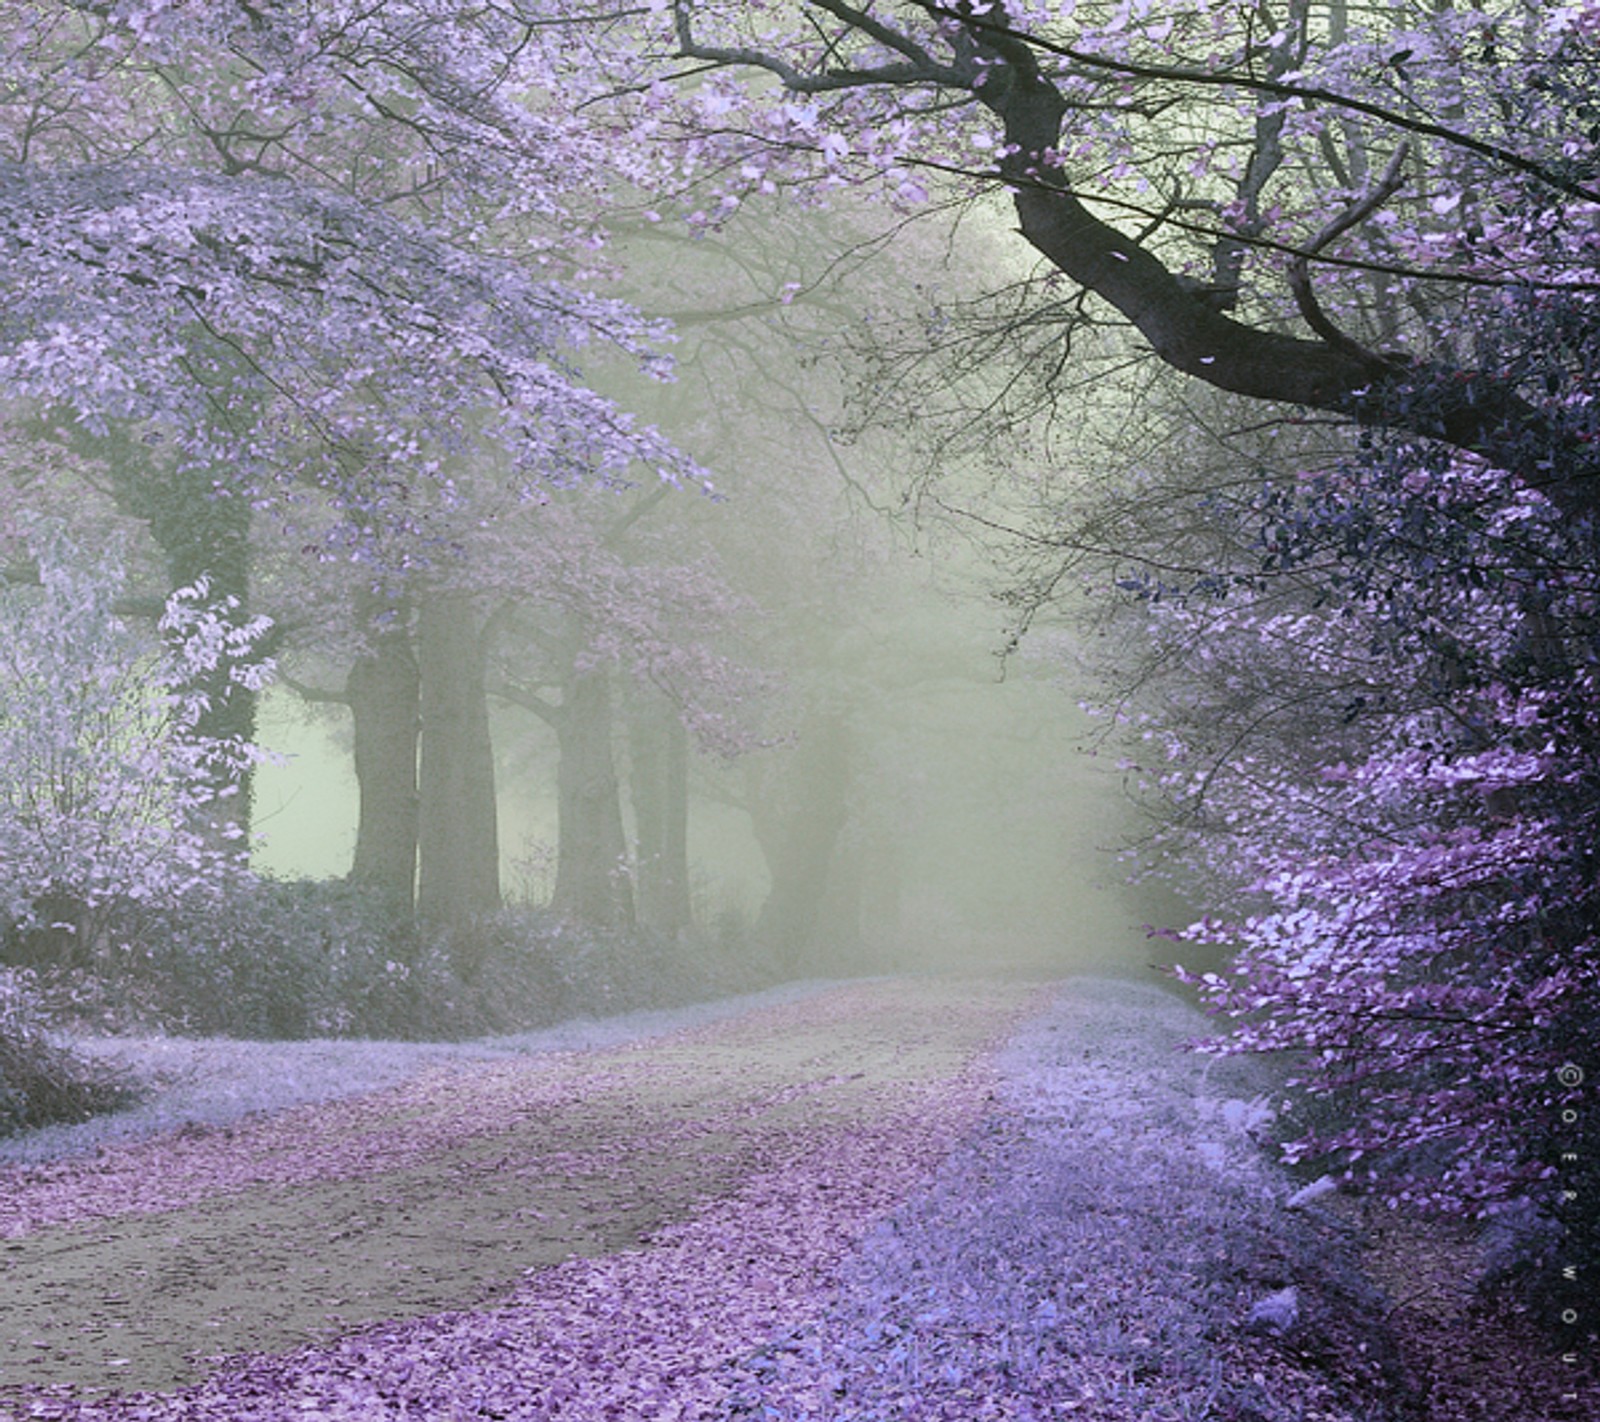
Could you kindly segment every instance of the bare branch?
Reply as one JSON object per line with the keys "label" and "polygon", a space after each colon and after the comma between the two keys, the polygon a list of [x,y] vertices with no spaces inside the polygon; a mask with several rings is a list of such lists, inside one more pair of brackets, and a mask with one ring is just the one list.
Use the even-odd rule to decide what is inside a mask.
{"label": "bare branch", "polygon": [[1300,314],[1312,330],[1330,345],[1378,367],[1393,367],[1397,361],[1368,350],[1339,329],[1325,314],[1312,289],[1309,272],[1309,258],[1341,235],[1364,222],[1404,185],[1403,166],[1410,152],[1409,142],[1402,142],[1396,149],[1378,182],[1370,191],[1331,220],[1290,262],[1288,280]]}
{"label": "bare branch", "polygon": [[486,687],[486,693],[529,711],[554,729],[559,729],[564,719],[562,707],[548,700],[525,687],[504,681]]}
{"label": "bare branch", "polygon": [[814,0],[818,6],[907,58],[906,62],[861,68],[843,68],[809,75],[772,54],[742,46],[718,46],[701,43],[693,33],[691,5],[685,0],[674,0],[675,28],[681,57],[704,60],[723,67],[752,67],[775,75],[790,93],[813,94],[870,86],[927,84],[961,88],[971,87],[968,79],[958,69],[940,64],[917,45],[856,8],[829,0]]}
{"label": "bare branch", "polygon": [[352,701],[348,693],[312,686],[284,673],[280,669],[277,678],[278,683],[287,687],[293,691],[304,701],[310,704],[333,704],[349,706]]}

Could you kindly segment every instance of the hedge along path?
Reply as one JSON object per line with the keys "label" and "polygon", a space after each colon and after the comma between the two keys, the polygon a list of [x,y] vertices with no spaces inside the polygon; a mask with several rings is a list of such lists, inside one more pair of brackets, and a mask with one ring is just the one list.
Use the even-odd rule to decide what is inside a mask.
{"label": "hedge along path", "polygon": [[[37,1416],[296,1415],[318,1386],[317,1407],[356,1406],[371,1415],[423,1404],[419,1389],[455,1394],[459,1381],[443,1354],[472,1350],[519,1308],[521,1351],[490,1348],[525,1404],[529,1396],[587,1398],[620,1389],[660,1413],[666,1393],[632,1394],[666,1369],[678,1394],[697,1365],[672,1338],[701,1334],[702,1364],[803,1314],[830,1269],[864,1227],[911,1192],[982,1111],[991,1079],[982,1057],[1036,1001],[1036,987],[968,981],[900,980],[856,985],[664,1038],[612,1049],[443,1067],[369,1096],[250,1119],[231,1129],[179,1133],[76,1160],[0,1173],[0,1415]],[[580,1367],[562,1352],[583,1336],[578,1318],[609,1327],[618,1290],[631,1291],[628,1328]],[[361,1378],[388,1378],[387,1392],[354,1398],[341,1393]]]}

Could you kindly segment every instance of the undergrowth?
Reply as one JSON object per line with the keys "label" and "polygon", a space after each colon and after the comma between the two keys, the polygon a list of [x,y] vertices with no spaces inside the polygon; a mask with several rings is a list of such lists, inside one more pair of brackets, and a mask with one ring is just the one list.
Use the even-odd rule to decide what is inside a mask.
{"label": "undergrowth", "polygon": [[0,1137],[37,1126],[82,1121],[131,1103],[137,1095],[131,1080],[115,1068],[79,1056],[49,1040],[34,1000],[18,977],[0,968]]}
{"label": "undergrowth", "polygon": [[671,1006],[766,986],[775,976],[735,938],[691,935],[669,938],[642,930],[610,931],[567,922],[539,909],[513,908],[450,931],[398,920],[372,895],[343,881],[242,881],[236,892],[201,906],[127,912],[92,950],[68,961],[36,964],[25,975],[58,1024],[96,1031],[163,1031],[269,1040],[342,1037],[448,1041],[542,1026],[577,1016],[601,1016],[642,1008]]}

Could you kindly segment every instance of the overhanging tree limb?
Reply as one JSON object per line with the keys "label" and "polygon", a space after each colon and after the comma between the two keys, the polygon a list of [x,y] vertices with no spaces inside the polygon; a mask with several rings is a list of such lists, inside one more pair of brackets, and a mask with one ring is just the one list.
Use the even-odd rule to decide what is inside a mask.
{"label": "overhanging tree limb", "polygon": [[[1077,188],[1062,138],[1073,106],[1039,61],[1045,53],[1084,63],[1097,57],[1013,29],[1003,6],[916,5],[941,26],[952,57],[947,63],[898,30],[899,43],[858,23],[853,7],[828,0],[810,4],[902,58],[889,65],[840,63],[832,46],[822,71],[806,71],[779,54],[705,43],[695,32],[692,0],[676,0],[677,33],[683,54],[764,69],[794,93],[914,82],[967,94],[1000,120],[1004,145],[998,176],[1011,188],[1020,234],[1056,269],[1118,310],[1167,365],[1217,388],[1255,399],[1297,405],[1446,442],[1506,469],[1572,514],[1590,514],[1600,505],[1600,453],[1552,413],[1527,399],[1508,375],[1422,360],[1375,360],[1355,343],[1315,329],[1315,340],[1228,316],[1151,249],[1090,210]],[[1586,200],[1594,194],[1508,149],[1353,98],[1345,106],[1400,130],[1441,139],[1512,172]],[[1231,85],[1279,97],[1345,101],[1345,95],[1218,71],[1107,62],[1103,72],[1222,88]]]}
{"label": "overhanging tree limb", "polygon": [[[1201,88],[1237,88],[1285,100],[1296,99],[1350,111],[1379,121],[1384,127],[1434,138],[1485,159],[1492,164],[1531,177],[1565,195],[1585,201],[1600,202],[1600,190],[1585,187],[1540,162],[1447,125],[1420,118],[1328,88],[1260,77],[1230,70],[1216,72],[1185,67],[1144,64],[1088,52],[1016,30],[1008,24],[927,0],[916,0],[930,14],[947,18],[1013,47],[1017,45],[1050,53],[1085,67],[1131,78],[1159,80]],[[995,13],[1003,13],[1002,6],[993,6]]]}

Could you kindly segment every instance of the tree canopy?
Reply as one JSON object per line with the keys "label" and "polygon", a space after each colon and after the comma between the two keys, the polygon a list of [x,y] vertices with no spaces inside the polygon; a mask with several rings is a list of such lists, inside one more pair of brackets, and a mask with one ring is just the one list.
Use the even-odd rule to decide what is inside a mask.
{"label": "tree canopy", "polygon": [[571,89],[558,34],[530,16],[438,5],[274,7],[151,4],[5,5],[0,114],[0,276],[11,295],[0,331],[0,374],[11,397],[63,424],[101,433],[111,421],[137,421],[145,439],[246,495],[283,500],[297,483],[330,489],[358,523],[404,518],[404,490],[421,478],[449,487],[450,465],[482,440],[494,441],[526,484],[617,476],[630,465],[693,478],[688,462],[584,384],[573,363],[580,347],[599,342],[654,364],[661,330],[580,282],[593,237],[591,194],[621,156],[573,106],[528,102],[528,96]]}

